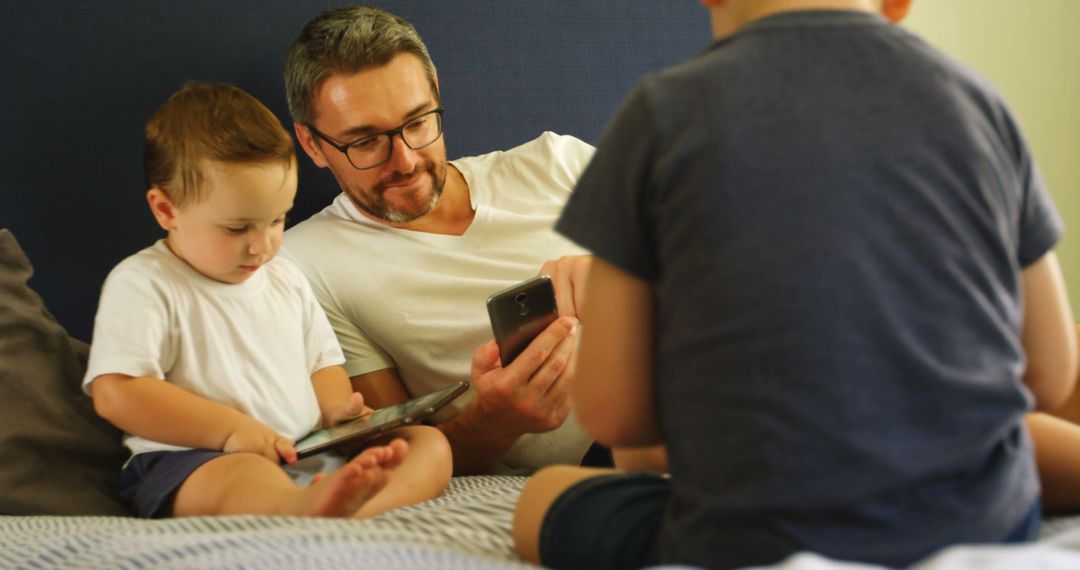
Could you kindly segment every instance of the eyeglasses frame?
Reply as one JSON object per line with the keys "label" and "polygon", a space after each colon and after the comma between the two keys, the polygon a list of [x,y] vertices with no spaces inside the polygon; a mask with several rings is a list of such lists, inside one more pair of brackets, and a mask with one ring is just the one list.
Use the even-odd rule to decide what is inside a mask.
{"label": "eyeglasses frame", "polygon": [[[393,136],[399,136],[405,145],[412,150],[419,150],[433,144],[441,138],[443,133],[444,107],[438,107],[429,111],[422,113],[400,125],[394,129],[372,133],[365,136],[358,140],[345,144],[339,143],[321,132],[309,123],[303,123],[314,135],[345,155],[347,160],[354,169],[363,171],[377,168],[387,163],[392,158],[393,148]],[[366,140],[380,136],[387,136],[390,141],[390,150],[384,160],[374,165],[365,167],[356,167],[348,153],[349,148]],[[422,146],[414,147],[407,141],[403,134],[405,128],[419,119],[436,113],[439,123],[439,134],[433,140]]]}

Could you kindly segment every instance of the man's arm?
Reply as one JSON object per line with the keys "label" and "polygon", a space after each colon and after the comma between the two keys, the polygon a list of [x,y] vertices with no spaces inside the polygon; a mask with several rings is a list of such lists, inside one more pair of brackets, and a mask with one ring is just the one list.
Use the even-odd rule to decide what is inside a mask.
{"label": "man's arm", "polygon": [[391,405],[401,403],[411,398],[395,368],[387,368],[354,376],[350,378],[353,390],[362,394],[367,405],[375,409],[379,409]]}
{"label": "man's arm", "polygon": [[[472,383],[477,396],[460,413],[437,426],[447,437],[452,445],[455,475],[489,473],[522,434],[550,431],[562,425],[570,410],[566,378],[572,374],[571,358],[576,340],[576,318],[560,318],[543,331],[511,365],[505,368],[500,365],[497,346],[492,340],[478,347],[474,353],[472,367]],[[407,400],[409,396],[395,369],[385,369],[352,377],[353,384],[372,407],[377,408]]]}
{"label": "man's arm", "polygon": [[592,263],[588,278],[589,290],[584,307],[582,340],[577,360],[577,375],[572,384],[571,392],[579,420],[585,428],[599,442],[612,447],[643,447],[662,443],[653,396],[653,309],[652,288],[648,283],[597,258]]}
{"label": "man's arm", "polygon": [[439,426],[451,442],[454,452],[455,474],[488,473],[522,434],[548,432],[561,426],[570,412],[568,379],[574,375],[572,359],[576,344],[577,320],[569,317],[561,317],[550,325],[507,367],[500,366],[498,346],[493,339],[475,349],[472,364],[472,380],[477,396],[462,413]]}
{"label": "man's arm", "polygon": [[1022,332],[1022,339],[1028,362],[1023,380],[1035,397],[1037,410],[1053,410],[1065,402],[1073,391],[1077,382],[1078,354],[1077,334],[1058,261],[1054,252],[1049,252],[1037,261],[1025,268],[1022,274],[1023,296],[1025,311]]}

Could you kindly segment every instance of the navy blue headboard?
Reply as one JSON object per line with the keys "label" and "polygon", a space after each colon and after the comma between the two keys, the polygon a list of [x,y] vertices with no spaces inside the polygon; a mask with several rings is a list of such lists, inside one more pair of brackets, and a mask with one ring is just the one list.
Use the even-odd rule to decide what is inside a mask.
{"label": "navy blue headboard", "polygon": [[[0,227],[11,228],[36,268],[32,285],[72,335],[89,341],[101,283],[114,264],[162,236],[145,205],[141,161],[142,130],[146,118],[166,97],[188,79],[235,83],[267,104],[290,129],[281,74],[284,52],[307,20],[340,2],[277,0],[134,0],[103,2],[18,0],[5,2],[0,27],[0,58],[4,81],[0,90]],[[372,2],[412,21],[427,42],[438,70],[446,117],[446,139],[450,158],[512,147],[550,129],[593,142],[621,100],[642,74],[684,60],[710,41],[706,11],[690,0],[398,0]],[[339,192],[332,178],[301,157],[299,193],[293,218],[298,221],[321,209]]]}

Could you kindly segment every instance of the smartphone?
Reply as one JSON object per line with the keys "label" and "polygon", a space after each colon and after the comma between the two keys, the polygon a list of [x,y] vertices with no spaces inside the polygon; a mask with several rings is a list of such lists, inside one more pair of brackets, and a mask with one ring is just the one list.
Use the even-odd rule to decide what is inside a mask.
{"label": "smartphone", "polygon": [[553,285],[550,276],[540,275],[493,294],[487,299],[487,307],[495,339],[500,349],[500,359],[503,366],[507,366],[550,324],[557,319],[558,314]]}

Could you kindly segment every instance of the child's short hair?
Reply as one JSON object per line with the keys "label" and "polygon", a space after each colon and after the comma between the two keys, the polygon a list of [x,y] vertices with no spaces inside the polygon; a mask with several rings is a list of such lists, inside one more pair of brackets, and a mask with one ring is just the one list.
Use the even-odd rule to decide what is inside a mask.
{"label": "child's short hair", "polygon": [[292,139],[275,115],[253,96],[233,85],[188,82],[157,109],[146,124],[144,147],[144,171],[149,187],[162,189],[176,207],[203,199],[203,178],[199,163],[205,159],[238,163],[292,161],[295,157],[295,148]]}

